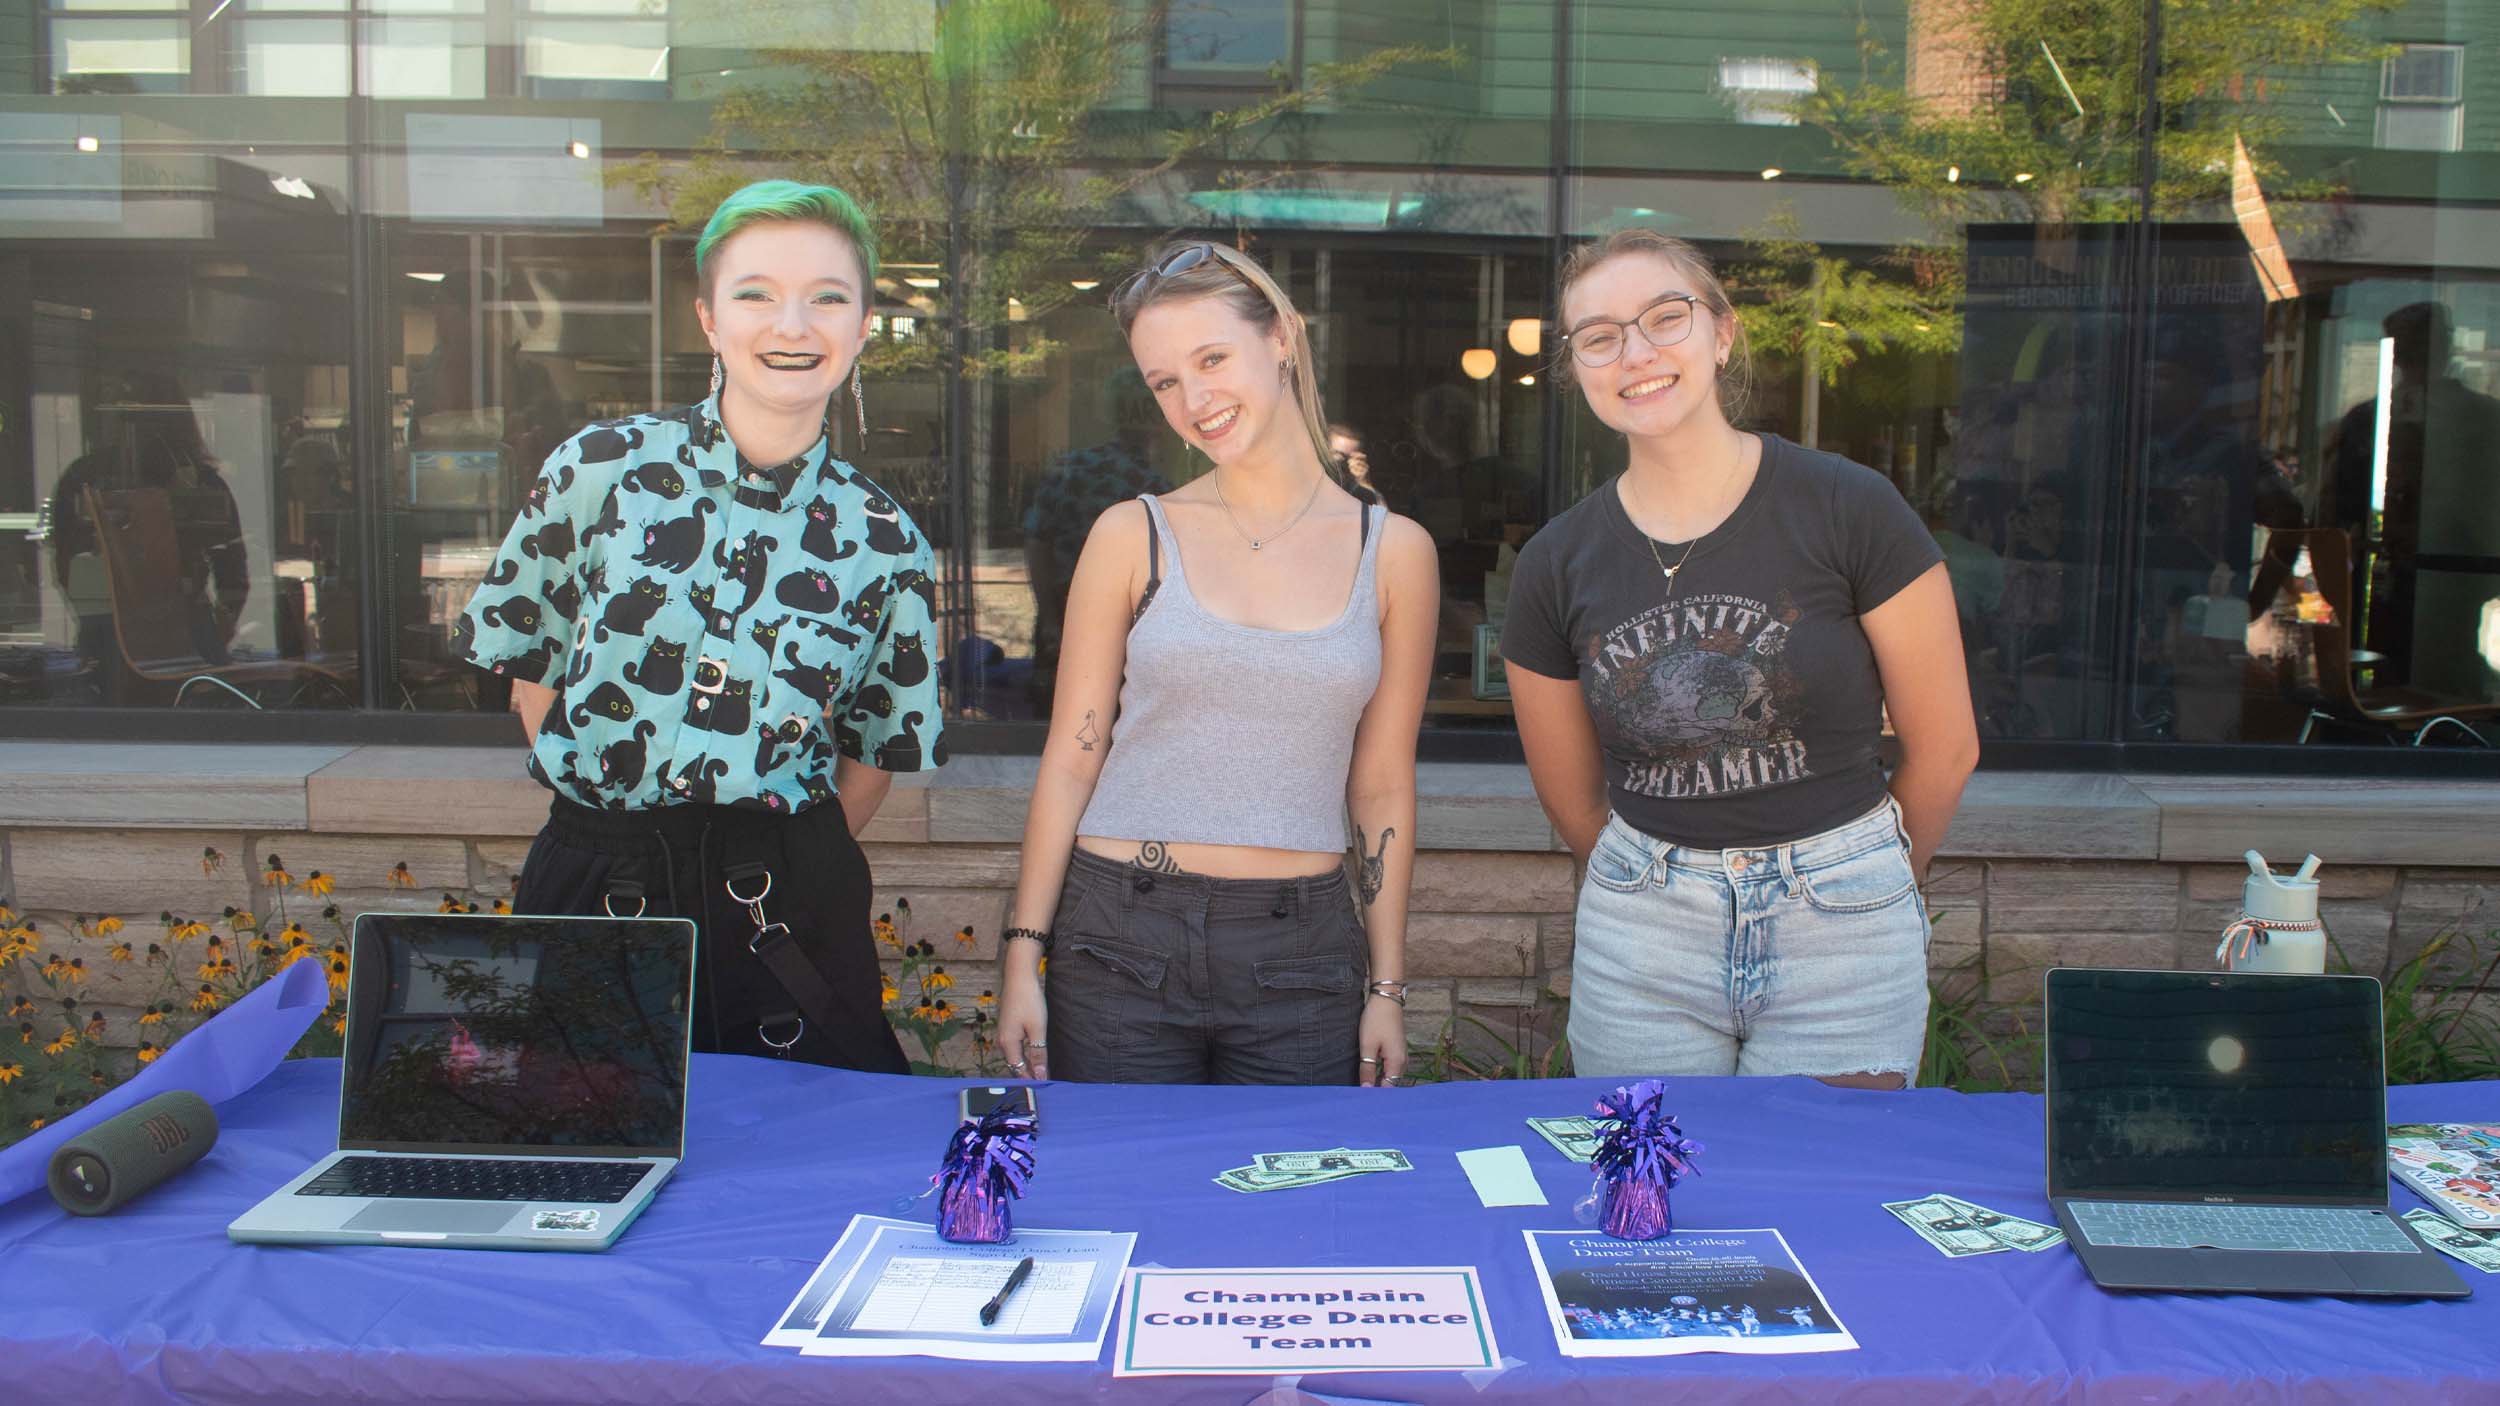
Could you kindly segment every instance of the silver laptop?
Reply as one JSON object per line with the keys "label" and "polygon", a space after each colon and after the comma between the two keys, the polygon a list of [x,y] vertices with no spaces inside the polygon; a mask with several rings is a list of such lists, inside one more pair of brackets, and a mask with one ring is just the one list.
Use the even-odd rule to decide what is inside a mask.
{"label": "silver laptop", "polygon": [[2463,1298],[2470,1291],[2389,1209],[2381,989],[2372,977],[2056,969],[2045,977],[2048,1194],[2060,1225],[2094,1279],[2107,1288]]}
{"label": "silver laptop", "polygon": [[354,920],[337,1149],[228,1226],[233,1241],[300,1244],[401,1244],[469,1248],[599,1250],[610,1246],[651,1200],[682,1158],[696,928],[687,920],[366,913]]}

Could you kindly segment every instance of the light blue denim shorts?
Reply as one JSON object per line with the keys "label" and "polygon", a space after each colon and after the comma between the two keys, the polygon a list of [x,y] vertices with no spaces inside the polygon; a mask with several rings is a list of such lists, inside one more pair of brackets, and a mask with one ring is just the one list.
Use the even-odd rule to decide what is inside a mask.
{"label": "light blue denim shorts", "polygon": [[1660,841],[1611,816],[1594,847],[1577,899],[1569,1036],[1576,1074],[1600,1077],[1880,1073],[1914,1080],[1926,1031],[1928,926],[1898,805],[1888,796],[1879,807],[1837,828],[1789,843],[1757,848],[1701,850]]}

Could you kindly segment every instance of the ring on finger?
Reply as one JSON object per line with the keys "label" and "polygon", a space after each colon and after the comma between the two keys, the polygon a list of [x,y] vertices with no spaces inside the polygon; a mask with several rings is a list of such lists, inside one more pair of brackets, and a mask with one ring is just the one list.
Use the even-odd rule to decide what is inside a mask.
{"label": "ring on finger", "polygon": [[1376,1057],[1366,1056],[1362,1056],[1359,1060],[1360,1063],[1368,1065],[1376,1065],[1380,1063],[1380,1059]]}

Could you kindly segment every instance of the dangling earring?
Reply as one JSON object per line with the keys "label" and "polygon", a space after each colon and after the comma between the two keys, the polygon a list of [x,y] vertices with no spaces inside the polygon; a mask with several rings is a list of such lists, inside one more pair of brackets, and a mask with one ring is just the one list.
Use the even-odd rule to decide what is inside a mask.
{"label": "dangling earring", "polygon": [[1280,384],[1290,385],[1295,369],[1295,362],[1289,358],[1280,363]]}
{"label": "dangling earring", "polygon": [[851,379],[851,389],[853,396],[860,439],[857,451],[864,456],[868,431],[865,416],[861,369],[859,361],[855,359]]}
{"label": "dangling earring", "polygon": [[711,373],[709,398],[717,404],[723,391],[725,378],[725,369],[721,358],[716,353]]}

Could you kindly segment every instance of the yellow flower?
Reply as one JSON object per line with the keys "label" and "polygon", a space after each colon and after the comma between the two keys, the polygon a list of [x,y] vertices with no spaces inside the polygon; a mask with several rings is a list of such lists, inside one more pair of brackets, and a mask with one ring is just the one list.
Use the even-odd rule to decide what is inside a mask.
{"label": "yellow flower", "polygon": [[48,1119],[38,1116],[29,1121],[28,1127],[30,1131],[39,1131],[48,1124]]}
{"label": "yellow flower", "polygon": [[190,1009],[197,1011],[216,1010],[223,1002],[223,998],[211,985],[203,984],[190,1002]]}
{"label": "yellow flower", "polygon": [[7,925],[14,924],[17,916],[13,909],[4,904],[0,904],[0,925]]}
{"label": "yellow flower", "polygon": [[220,963],[219,959],[211,959],[202,962],[197,969],[196,975],[203,980],[212,979],[218,974]]}
{"label": "yellow flower", "polygon": [[66,974],[67,968],[66,962],[59,955],[55,954],[46,957],[40,969],[41,975],[49,981],[58,981]]}
{"label": "yellow flower", "polygon": [[67,964],[66,978],[73,985],[83,983],[89,975],[83,964],[83,958],[72,957]]}
{"label": "yellow flower", "polygon": [[48,1055],[59,1055],[74,1047],[78,1040],[78,1035],[75,1030],[65,1027],[58,1037],[43,1047],[43,1052]]}
{"label": "yellow flower", "polygon": [[14,999],[7,1014],[12,1018],[20,1018],[31,1015],[35,1012],[36,1007],[32,1000],[22,995]]}
{"label": "yellow flower", "polygon": [[111,937],[122,931],[126,925],[118,916],[107,915],[98,919],[95,927],[96,935],[100,937]]}
{"label": "yellow flower", "polygon": [[446,892],[438,904],[437,912],[444,914],[457,914],[464,911],[462,905],[456,895]]}
{"label": "yellow flower", "polygon": [[880,914],[873,924],[873,931],[876,941],[889,946],[899,946],[899,934],[889,914]]}
{"label": "yellow flower", "polygon": [[285,869],[281,858],[273,853],[268,858],[263,878],[264,883],[274,888],[284,888],[292,886],[295,882],[292,875]]}
{"label": "yellow flower", "polygon": [[282,928],[278,936],[279,940],[290,945],[309,943],[309,934],[300,924],[290,920]]}
{"label": "yellow flower", "polygon": [[169,939],[177,944],[209,934],[210,930],[207,924],[186,917],[173,919],[167,930]]}
{"label": "yellow flower", "polygon": [[316,897],[328,896],[334,889],[335,881],[322,871],[314,870],[309,873],[302,885],[304,891]]}
{"label": "yellow flower", "polygon": [[4,1086],[23,1076],[24,1070],[23,1065],[13,1062],[0,1062],[0,1086]]}
{"label": "yellow flower", "polygon": [[347,988],[350,963],[348,954],[344,948],[334,945],[326,960],[329,986],[336,991],[343,991]]}
{"label": "yellow flower", "polygon": [[514,912],[511,903],[507,900],[499,898],[491,903],[490,907],[492,912],[498,915],[510,915]]}
{"label": "yellow flower", "polygon": [[926,1017],[932,1014],[932,1004],[927,997],[923,996],[915,1007],[914,1014],[919,1016]]}
{"label": "yellow flower", "polygon": [[208,847],[203,850],[201,865],[204,875],[214,874],[222,866],[224,859],[221,853],[213,847]]}
{"label": "yellow flower", "polygon": [[386,876],[386,881],[391,887],[410,888],[416,887],[416,881],[406,861],[402,860],[394,865]]}
{"label": "yellow flower", "polygon": [[955,983],[942,966],[935,968],[922,979],[924,986],[932,990],[944,990],[951,989]]}
{"label": "yellow flower", "polygon": [[882,991],[882,1003],[890,1005],[897,1000],[900,994],[899,990],[890,977],[884,977],[881,973]]}
{"label": "yellow flower", "polygon": [[249,929],[257,929],[259,921],[255,913],[247,909],[228,909],[227,915],[233,927],[238,931]]}
{"label": "yellow flower", "polygon": [[299,961],[315,955],[315,950],[309,941],[299,938],[278,955],[276,969],[282,971]]}
{"label": "yellow flower", "polygon": [[152,1063],[163,1051],[157,1046],[148,1042],[142,1042],[135,1053],[140,1064]]}
{"label": "yellow flower", "polygon": [[343,1015],[332,1019],[331,1026],[333,1033],[342,1036],[346,1033],[347,1020]]}
{"label": "yellow flower", "polygon": [[259,957],[266,957],[274,953],[277,949],[274,943],[267,938],[255,936],[246,946],[249,953]]}
{"label": "yellow flower", "polygon": [[166,1017],[166,1008],[151,1003],[136,1020],[139,1025],[146,1026],[162,1023]]}
{"label": "yellow flower", "polygon": [[976,1004],[981,1007],[990,1007],[996,1005],[997,997],[993,991],[984,989],[976,999]]}
{"label": "yellow flower", "polygon": [[92,1015],[84,1028],[84,1036],[91,1041],[101,1042],[106,1034],[106,1022],[103,1013],[99,1012]]}
{"label": "yellow flower", "polygon": [[21,1021],[19,1028],[21,1039],[21,1044],[32,1044],[34,1028],[31,1022]]}
{"label": "yellow flower", "polygon": [[4,966],[19,957],[35,955],[37,949],[29,932],[19,928],[13,928],[6,931],[0,931],[0,966]]}
{"label": "yellow flower", "polygon": [[118,964],[127,964],[134,961],[135,957],[132,943],[127,942],[119,942],[111,945],[106,951],[110,960]]}
{"label": "yellow flower", "polygon": [[969,925],[965,925],[956,935],[956,940],[960,947],[968,951],[974,947],[976,941],[973,928]]}

